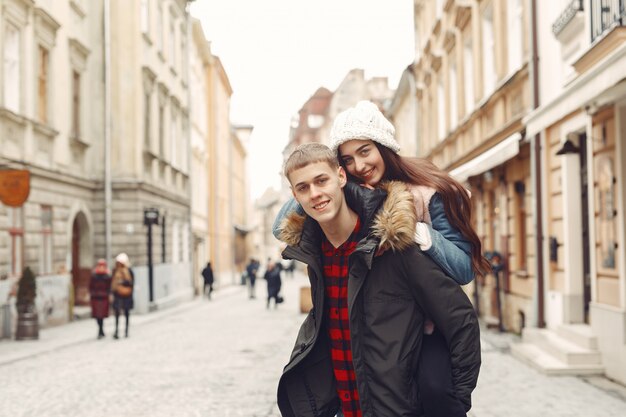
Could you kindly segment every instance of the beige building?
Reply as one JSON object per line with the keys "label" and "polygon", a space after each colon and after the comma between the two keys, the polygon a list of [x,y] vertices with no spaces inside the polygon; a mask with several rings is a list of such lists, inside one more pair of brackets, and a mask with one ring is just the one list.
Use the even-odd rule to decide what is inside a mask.
{"label": "beige building", "polygon": [[[527,2],[496,0],[470,1],[425,1],[415,0],[416,60],[413,65],[420,122],[418,126],[419,155],[428,158],[466,184],[472,193],[476,228],[486,251],[497,251],[508,261],[501,277],[504,328],[515,331],[534,319],[533,289],[536,266],[533,240],[531,198],[530,143],[522,137],[523,127],[522,119],[531,109],[531,96]],[[498,322],[497,293],[494,276],[490,275],[468,289],[478,301],[481,315],[489,321]]]}
{"label": "beige building", "polygon": [[386,106],[385,113],[386,117],[391,121],[395,128],[395,138],[400,146],[400,154],[404,156],[416,156],[420,153],[418,147],[420,140],[418,134],[420,122],[418,118],[420,115],[417,102],[414,68],[412,64],[403,71],[397,88],[390,103]]}
{"label": "beige building", "polygon": [[[190,168],[190,137],[188,49],[190,34],[190,25],[186,0],[143,0],[130,3],[114,0],[110,4],[109,20],[111,27],[110,50],[110,119],[105,126],[109,128],[111,169],[109,178],[105,178],[105,185],[110,180],[112,197],[104,203],[110,206],[110,220],[105,216],[105,223],[110,223],[112,253],[126,252],[135,266],[137,310],[147,310],[149,304],[167,304],[192,295],[191,267]],[[144,224],[144,211],[147,207],[159,210],[159,226],[153,226],[153,273],[152,296],[150,298],[147,239],[147,228]]]}
{"label": "beige building", "polygon": [[[112,266],[114,256],[123,250],[129,254],[136,277],[136,312],[146,312],[151,304],[157,308],[190,296],[189,251],[189,95],[187,73],[188,18],[185,0],[148,0],[129,3],[118,0],[79,0],[59,1],[1,0],[0,49],[5,63],[1,68],[0,142],[0,163],[4,168],[29,170],[31,177],[31,191],[27,202],[20,208],[0,207],[0,278],[0,295],[6,299],[13,283],[25,266],[30,266],[38,276],[38,306],[42,325],[61,323],[71,319],[72,306],[89,304],[88,283],[91,269],[99,257],[106,258]],[[160,211],[159,226],[153,226],[153,270],[152,303],[150,297],[147,262],[147,228],[144,224],[144,210],[153,207]]]}
{"label": "beige building", "polygon": [[22,207],[10,207],[0,204],[0,299],[7,300],[13,284],[20,277],[24,267],[29,266],[38,276],[37,306],[41,325],[59,324],[70,319],[68,305],[88,303],[86,283],[96,256],[104,256],[103,247],[97,240],[95,231],[103,229],[102,217],[103,141],[104,87],[103,82],[103,16],[101,3],[84,1],[49,2],[25,0],[1,0],[0,5],[0,51],[4,63],[0,70],[0,169],[17,169],[30,171],[30,196]]}
{"label": "beige building", "polygon": [[248,186],[247,155],[247,144],[254,127],[247,125],[233,126],[232,133],[230,158],[231,156],[231,182],[229,187],[231,191],[232,218],[231,223],[234,232],[233,245],[233,260],[236,272],[240,277],[245,268],[251,255],[251,243],[248,237],[252,229],[249,217],[249,207],[250,203]]}
{"label": "beige building", "polygon": [[623,2],[594,2],[552,2],[537,9],[539,106],[524,118],[526,134],[536,138],[540,144],[541,206],[543,245],[543,281],[539,285],[542,319],[545,329],[526,329],[523,334],[524,344],[515,350],[517,355],[550,372],[604,373],[611,378],[626,384],[626,250],[624,246],[626,231],[623,209],[626,205],[626,148],[623,141],[626,136],[626,35],[623,17]]}
{"label": "beige building", "polygon": [[505,266],[499,276],[500,292],[493,273],[469,288],[484,318],[496,324],[501,314],[504,329],[523,333],[523,343],[512,346],[513,354],[549,373],[603,374],[625,383],[626,379],[626,350],[624,346],[626,314],[625,223],[621,208],[626,203],[623,185],[625,152],[623,144],[626,95],[626,43],[617,3],[559,1],[533,8],[534,3],[518,0],[444,1],[415,1],[417,58],[414,64],[418,113],[419,155],[428,157],[467,185],[472,192],[476,228],[487,251],[501,253]]}
{"label": "beige building", "polygon": [[192,277],[196,294],[202,293],[204,283],[200,273],[208,261],[211,249],[209,235],[209,186],[211,178],[210,167],[216,157],[210,153],[209,134],[209,74],[207,70],[213,60],[209,43],[205,37],[200,21],[192,18],[192,44],[189,57],[190,83],[193,87],[191,91],[191,196],[192,216],[191,223],[193,240],[192,259]]}
{"label": "beige building", "polygon": [[208,69],[209,101],[209,134],[208,139],[209,153],[217,156],[210,165],[209,180],[209,232],[210,246],[209,259],[212,263],[216,285],[229,285],[238,282],[237,269],[234,263],[235,256],[234,251],[235,230],[233,224],[233,195],[231,186],[233,142],[230,118],[230,98],[232,94],[232,88],[226,72],[218,56],[214,56]]}

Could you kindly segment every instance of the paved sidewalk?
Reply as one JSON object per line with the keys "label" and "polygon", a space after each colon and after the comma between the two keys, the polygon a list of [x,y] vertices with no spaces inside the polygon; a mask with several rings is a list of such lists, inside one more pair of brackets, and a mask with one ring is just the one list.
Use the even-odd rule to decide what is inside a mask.
{"label": "paved sidewalk", "polygon": [[[40,329],[38,340],[25,340],[17,341],[13,339],[0,339],[0,366],[74,345],[93,341],[97,335],[97,324],[90,316],[62,325]],[[173,307],[145,314],[133,314],[131,309],[130,324],[131,328],[155,321],[167,316],[192,308],[205,300],[200,297],[196,297],[192,300],[185,302]],[[237,294],[245,291],[245,287],[237,285],[223,287],[213,292],[213,297],[217,300]],[[104,331],[107,337],[114,333],[115,326],[115,317],[111,315],[105,321]],[[120,317],[120,326],[124,327],[124,317]]]}

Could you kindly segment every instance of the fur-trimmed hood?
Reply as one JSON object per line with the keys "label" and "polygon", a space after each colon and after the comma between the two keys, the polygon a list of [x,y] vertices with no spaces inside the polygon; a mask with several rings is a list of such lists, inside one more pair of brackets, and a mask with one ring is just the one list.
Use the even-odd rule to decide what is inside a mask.
{"label": "fur-trimmed hood", "polygon": [[[369,229],[368,235],[378,240],[378,247],[382,250],[392,249],[394,251],[400,251],[413,244],[417,218],[413,195],[409,189],[404,183],[396,181],[386,183],[376,190],[372,190],[350,183],[346,184],[345,193],[347,203],[359,216],[364,226]],[[291,246],[298,246],[309,228],[319,225],[307,216],[293,212],[284,219],[281,224],[280,240]]]}

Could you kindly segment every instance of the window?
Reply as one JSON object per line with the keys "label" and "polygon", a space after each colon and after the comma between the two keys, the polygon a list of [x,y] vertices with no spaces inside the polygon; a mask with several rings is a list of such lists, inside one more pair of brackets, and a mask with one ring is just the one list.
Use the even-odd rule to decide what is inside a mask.
{"label": "window", "polygon": [[170,21],[169,39],[168,37],[169,45],[169,58],[170,64],[174,69],[176,66],[176,32],[173,15]]}
{"label": "window", "polygon": [[187,66],[187,59],[186,59],[188,54],[187,47],[187,39],[184,26],[181,26],[180,29],[181,47],[180,60],[181,64],[180,66],[181,70],[181,74],[186,74],[188,73]]}
{"label": "window", "polygon": [[473,57],[473,46],[471,37],[465,38],[463,55],[464,59],[463,72],[464,70],[464,87],[465,115],[471,114],[474,108],[475,97],[474,96],[474,75],[473,70],[474,66]]}
{"label": "window", "polygon": [[145,149],[150,150],[151,148],[151,95],[149,90],[145,89],[144,92],[144,127],[143,125],[144,131],[144,145]]}
{"label": "window", "polygon": [[440,76],[437,86],[437,134],[440,141],[445,139],[446,134],[445,121],[445,96],[443,83]]}
{"label": "window", "polygon": [[[450,120],[450,129],[453,130],[457,127],[458,121],[458,102],[457,97],[458,93],[457,84],[457,74],[456,63],[452,60],[449,65],[449,85],[448,83],[449,91],[449,102],[450,110],[449,108]],[[451,55],[454,55],[454,51],[453,51]]]}
{"label": "window", "polygon": [[147,34],[149,34],[149,30],[150,26],[149,23],[150,19],[149,10],[149,0],[141,0],[141,5],[140,3],[141,11],[141,27],[142,33]]}
{"label": "window", "polygon": [[164,122],[165,111],[163,103],[159,103],[159,129],[158,133],[159,147],[159,157],[164,158],[165,149],[164,138],[165,133]]}
{"label": "window", "polygon": [[605,269],[617,269],[616,260],[617,255],[616,250],[618,246],[616,232],[618,228],[617,223],[616,190],[616,179],[614,175],[613,162],[611,157],[605,156],[598,159],[598,167],[599,217],[600,266]]}
{"label": "window", "polygon": [[180,262],[180,229],[178,221],[174,221],[172,229],[172,263],[176,264]]}
{"label": "window", "polygon": [[522,40],[523,33],[522,29],[523,25],[523,19],[522,0],[509,0],[507,3],[507,29],[508,43],[507,47],[508,55],[508,71],[511,72],[515,71],[522,66],[522,56],[523,50]]}
{"label": "window", "polygon": [[182,229],[182,259],[181,257],[182,262],[188,262],[189,258],[189,223],[184,223]]}
{"label": "window", "polygon": [[514,184],[514,212],[516,248],[515,255],[517,259],[517,269],[523,271],[527,271],[527,232],[526,223],[527,219],[526,202],[526,191],[524,181],[516,181]]}
{"label": "window", "polygon": [[23,240],[24,236],[23,223],[23,211],[22,206],[18,208],[9,208],[10,222],[9,232],[11,244],[10,273],[14,276],[20,276],[23,268]]}
{"label": "window", "polygon": [[157,20],[157,41],[158,51],[163,52],[164,41],[163,38],[163,11],[162,6],[159,5],[158,9]]}
{"label": "window", "polygon": [[443,14],[443,6],[444,0],[436,0],[436,6],[435,4],[436,9],[435,10],[435,14],[436,20],[441,19],[441,18]]}
{"label": "window", "polygon": [[42,46],[38,46],[38,73],[37,77],[38,83],[38,98],[37,115],[40,122],[48,123],[48,96],[49,74],[49,51]]}
{"label": "window", "polygon": [[73,137],[78,138],[81,136],[81,77],[80,73],[76,71],[72,71],[72,125],[71,123]]}
{"label": "window", "polygon": [[40,274],[52,274],[53,238],[52,206],[42,205],[41,208],[41,235],[42,237],[40,253]]}
{"label": "window", "polygon": [[177,140],[178,142],[177,133],[177,118],[176,114],[173,110],[171,115],[170,130],[170,141],[171,159],[170,161],[172,166],[177,167],[178,165]]}
{"label": "window", "polygon": [[484,10],[482,18],[482,30],[483,74],[483,97],[486,97],[492,93],[496,84],[495,59],[495,44],[494,33],[493,10],[493,5],[489,4]]}
{"label": "window", "polygon": [[21,79],[20,75],[21,71],[20,48],[20,44],[21,34],[18,28],[6,22],[4,38],[4,107],[16,113],[20,112],[21,98],[20,90],[21,86]]}

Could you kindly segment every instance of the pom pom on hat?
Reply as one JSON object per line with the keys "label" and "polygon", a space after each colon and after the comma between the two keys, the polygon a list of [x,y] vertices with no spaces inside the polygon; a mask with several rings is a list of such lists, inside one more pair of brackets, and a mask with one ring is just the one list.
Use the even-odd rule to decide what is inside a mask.
{"label": "pom pom on hat", "polygon": [[344,111],[337,115],[330,133],[331,148],[335,153],[341,144],[354,139],[367,140],[371,140],[380,144],[398,153],[401,149],[398,143],[394,138],[395,130],[392,124],[384,116],[375,104],[369,101],[359,101],[356,105]]}

